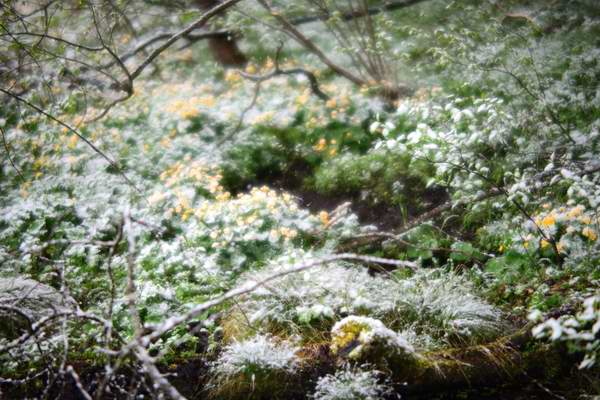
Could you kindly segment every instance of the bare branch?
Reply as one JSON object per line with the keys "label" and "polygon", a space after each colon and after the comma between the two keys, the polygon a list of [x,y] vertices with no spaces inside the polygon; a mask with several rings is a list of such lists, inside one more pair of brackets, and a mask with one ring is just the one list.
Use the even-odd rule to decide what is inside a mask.
{"label": "bare branch", "polygon": [[18,167],[16,165],[11,155],[10,149],[6,140],[4,129],[0,126],[0,133],[2,137],[3,145],[6,151],[6,155],[13,168],[22,181],[25,181],[25,179]]}
{"label": "bare branch", "polygon": [[203,27],[211,18],[225,10],[240,2],[242,0],[228,0],[220,4],[203,14],[195,21],[187,27],[179,32],[171,36],[167,41],[157,48],[135,69],[131,75],[132,80],[133,79],[137,78],[150,63],[169,47],[181,38],[192,32],[194,30]]}

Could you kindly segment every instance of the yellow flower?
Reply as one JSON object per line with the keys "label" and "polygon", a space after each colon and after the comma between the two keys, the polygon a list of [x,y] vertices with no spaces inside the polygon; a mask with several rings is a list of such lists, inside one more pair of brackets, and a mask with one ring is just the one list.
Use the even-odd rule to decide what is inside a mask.
{"label": "yellow flower", "polygon": [[183,221],[185,221],[193,214],[193,210],[189,209],[187,209],[182,212],[182,216],[181,217]]}
{"label": "yellow flower", "polygon": [[206,96],[204,96],[198,99],[197,98],[197,103],[201,105],[209,108],[214,106],[215,104],[215,100],[214,96],[210,95]]}
{"label": "yellow flower", "polygon": [[335,98],[330,98],[332,99],[327,100],[326,105],[326,107],[331,109],[336,108],[337,104],[337,102]]}
{"label": "yellow flower", "polygon": [[332,148],[329,152],[330,157],[331,156],[335,156],[337,154],[337,150],[336,148]]}
{"label": "yellow flower", "polygon": [[319,216],[320,220],[323,225],[327,225],[330,221],[329,219],[329,215],[327,211],[321,211],[319,214]]}
{"label": "yellow flower", "polygon": [[303,105],[307,103],[310,97],[310,93],[307,91],[300,95],[296,98],[296,103],[299,105]]}
{"label": "yellow flower", "polygon": [[585,227],[582,231],[583,236],[584,236],[591,241],[596,241],[598,236],[597,237],[597,233],[592,229],[588,227]]}
{"label": "yellow flower", "polygon": [[264,68],[268,70],[274,67],[274,63],[272,59],[269,57],[268,57],[264,66]]}
{"label": "yellow flower", "polygon": [[581,216],[579,219],[579,220],[582,224],[589,225],[591,222],[591,218],[588,216]]}
{"label": "yellow flower", "polygon": [[78,141],[78,136],[74,135],[70,136],[68,141],[67,146],[69,149],[73,149],[75,148]]}
{"label": "yellow flower", "polygon": [[216,195],[216,197],[215,197],[217,201],[225,201],[229,199],[230,199],[231,196],[229,192],[224,192]]}
{"label": "yellow flower", "polygon": [[279,232],[276,229],[272,229],[269,234],[270,238],[270,239],[274,241],[279,240],[280,236]]}
{"label": "yellow flower", "polygon": [[541,242],[541,248],[544,249],[548,247],[549,245],[550,247],[550,242],[548,240],[544,239]]}
{"label": "yellow flower", "polygon": [[171,145],[171,140],[167,135],[166,137],[162,137],[164,138],[160,140],[160,145],[165,148],[169,148]]}
{"label": "yellow flower", "polygon": [[237,71],[231,70],[230,70],[225,74],[225,78],[226,82],[231,83],[235,83],[240,81],[241,80],[241,76],[240,75]]}
{"label": "yellow flower", "polygon": [[318,143],[317,145],[313,146],[313,147],[315,151],[320,152],[324,150],[327,146],[327,142],[325,138],[321,138]]}
{"label": "yellow flower", "polygon": [[556,217],[552,214],[550,214],[543,218],[540,225],[543,227],[550,227],[556,224]]}
{"label": "yellow flower", "polygon": [[499,252],[504,252],[506,248],[505,247],[503,244],[501,244],[498,249]]}
{"label": "yellow flower", "polygon": [[567,216],[569,219],[573,219],[579,216],[583,213],[584,209],[584,207],[580,205],[578,205],[567,212]]}

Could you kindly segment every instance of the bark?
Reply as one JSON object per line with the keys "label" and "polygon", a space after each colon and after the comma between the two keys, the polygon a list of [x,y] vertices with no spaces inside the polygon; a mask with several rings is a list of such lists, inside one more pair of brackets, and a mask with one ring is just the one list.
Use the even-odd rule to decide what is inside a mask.
{"label": "bark", "polygon": [[[239,49],[236,38],[231,34],[225,31],[222,35],[209,38],[208,43],[209,50],[215,60],[224,67],[239,67],[245,65],[248,61],[246,56]],[[207,11],[220,3],[220,0],[196,0],[197,6],[204,11]]]}

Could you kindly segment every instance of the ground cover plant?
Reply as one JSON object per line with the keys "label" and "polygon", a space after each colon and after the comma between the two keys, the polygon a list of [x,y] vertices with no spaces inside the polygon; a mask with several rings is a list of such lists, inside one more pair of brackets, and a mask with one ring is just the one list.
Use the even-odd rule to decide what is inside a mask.
{"label": "ground cover plant", "polygon": [[592,0],[525,1],[359,0],[262,1],[8,1],[0,5],[0,125],[2,157],[0,180],[0,398],[173,398],[257,399],[528,398],[588,399],[600,395],[598,355],[600,351],[600,7]]}

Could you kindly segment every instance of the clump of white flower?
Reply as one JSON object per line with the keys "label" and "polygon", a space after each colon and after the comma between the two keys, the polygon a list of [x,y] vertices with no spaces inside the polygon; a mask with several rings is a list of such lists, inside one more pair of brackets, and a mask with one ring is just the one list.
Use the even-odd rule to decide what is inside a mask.
{"label": "clump of white flower", "polygon": [[388,356],[401,356],[404,358],[412,358],[415,352],[414,348],[399,334],[389,329],[379,320],[362,316],[349,316],[336,323],[331,330],[331,350],[334,355],[356,360],[365,359],[371,356],[383,355]]}
{"label": "clump of white flower", "polygon": [[[572,317],[567,317],[559,320],[551,318],[538,325],[533,328],[532,333],[536,338],[548,338],[553,341],[562,341],[574,344],[577,349],[585,353],[584,358],[580,364],[581,369],[593,367],[596,364],[600,350],[600,296],[598,295],[586,298],[583,303],[583,311]],[[530,314],[530,319],[535,320],[542,316],[538,312],[534,312]]]}
{"label": "clump of white flower", "polygon": [[314,392],[312,398],[316,400],[375,400],[380,399],[384,396],[392,393],[392,388],[386,383],[381,381],[380,377],[381,373],[375,370],[367,370],[357,367],[353,368],[347,367],[337,371],[334,375],[329,375],[319,378]]}
{"label": "clump of white flower", "polygon": [[298,359],[296,355],[298,348],[285,341],[277,341],[270,336],[262,335],[258,335],[253,338],[241,341],[236,341],[225,347],[219,358],[213,367],[213,371],[217,374],[223,376],[233,376],[239,374],[247,375],[251,377],[259,373],[278,371],[288,373],[292,373],[296,370],[298,363]]}

